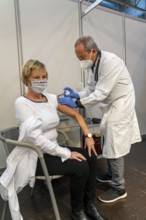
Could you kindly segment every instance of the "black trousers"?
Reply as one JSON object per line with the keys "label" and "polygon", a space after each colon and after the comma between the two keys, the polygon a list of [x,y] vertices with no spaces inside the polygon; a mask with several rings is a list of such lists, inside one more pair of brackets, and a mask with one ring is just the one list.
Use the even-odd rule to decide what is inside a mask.
{"label": "black trousers", "polygon": [[[79,211],[82,209],[83,203],[89,202],[93,202],[95,197],[96,181],[96,165],[97,159],[93,152],[91,157],[88,156],[88,152],[87,149],[72,147],[68,147],[71,151],[75,151],[79,152],[83,155],[84,155],[87,160],[82,162],[75,160],[69,159],[64,162],[61,161],[60,157],[48,155],[49,154],[44,154],[45,161],[50,175],[66,175],[71,177],[70,182],[71,203],[71,207],[73,212],[75,211]],[[38,159],[37,169],[36,171],[37,175],[43,175],[42,169],[39,161]]]}

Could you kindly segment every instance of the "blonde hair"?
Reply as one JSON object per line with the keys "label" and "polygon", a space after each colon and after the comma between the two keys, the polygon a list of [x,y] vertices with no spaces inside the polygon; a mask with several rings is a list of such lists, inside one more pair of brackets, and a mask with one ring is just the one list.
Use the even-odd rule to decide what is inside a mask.
{"label": "blonde hair", "polygon": [[22,69],[22,80],[25,85],[27,85],[28,79],[30,76],[33,70],[38,69],[43,69],[46,73],[47,79],[48,77],[48,73],[46,69],[46,66],[38,60],[28,60],[25,64]]}

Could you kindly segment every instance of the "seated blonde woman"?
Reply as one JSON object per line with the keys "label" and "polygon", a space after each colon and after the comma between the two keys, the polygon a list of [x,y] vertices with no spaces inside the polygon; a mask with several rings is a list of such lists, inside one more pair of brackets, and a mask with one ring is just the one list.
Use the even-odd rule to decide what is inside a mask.
{"label": "seated blonde woman", "polygon": [[[96,220],[105,220],[98,212],[94,204],[95,191],[96,187],[96,152],[94,146],[94,141],[91,137],[87,137],[85,141],[85,148],[65,147],[60,146],[57,142],[57,131],[56,129],[59,124],[59,118],[57,110],[75,119],[79,124],[85,136],[90,133],[90,132],[82,116],[75,110],[69,107],[58,103],[56,95],[50,94],[45,91],[47,85],[48,75],[45,65],[37,60],[30,60],[23,66],[22,73],[22,81],[27,87],[27,92],[16,100],[15,105],[16,118],[20,131],[20,135],[19,140],[27,141],[39,146],[44,153],[45,161],[50,175],[66,175],[70,176],[71,210],[72,210],[71,217],[72,220],[87,220],[89,216]],[[37,171],[37,175],[42,173],[40,163],[35,159],[33,161],[33,172],[31,169],[31,174]],[[35,158],[35,155],[32,157],[21,158],[20,164],[24,160],[28,170],[29,159]],[[20,167],[19,172],[21,177],[21,169],[25,169],[19,164],[17,165]],[[19,176],[20,181],[21,183],[21,178]]]}

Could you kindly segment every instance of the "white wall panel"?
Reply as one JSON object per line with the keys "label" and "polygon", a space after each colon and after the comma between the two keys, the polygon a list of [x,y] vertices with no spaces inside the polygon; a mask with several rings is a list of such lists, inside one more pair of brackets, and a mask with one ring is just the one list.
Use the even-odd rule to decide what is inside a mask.
{"label": "white wall panel", "polygon": [[[15,125],[14,103],[16,97],[20,96],[20,89],[19,80],[17,51],[16,36],[15,23],[14,4],[12,0],[0,0],[0,83],[1,81],[0,90],[0,129],[5,128],[9,126]],[[4,163],[5,159],[5,154],[4,149],[0,147],[0,167],[2,167]],[[0,146],[1,146],[1,142],[0,141]]]}
{"label": "white wall panel", "polygon": [[116,54],[123,58],[123,54],[124,50],[123,45],[123,33],[122,18],[121,14],[117,13],[111,13],[111,11],[106,10],[106,11],[101,7],[99,7],[94,9],[88,14],[84,17],[83,18],[83,34],[92,36],[95,40],[100,49],[115,53]]}
{"label": "white wall panel", "polygon": [[64,86],[71,86],[75,88],[78,86],[80,79],[80,74],[79,65],[74,53],[74,43],[78,36],[78,8],[76,3],[66,0],[57,1],[45,0],[20,0],[21,21],[22,25],[23,45],[23,53],[25,62],[29,59],[38,59],[46,64],[49,74],[48,92],[57,94],[63,91]]}
{"label": "white wall panel", "polygon": [[0,112],[0,127],[2,128],[15,124],[14,113],[14,100],[20,95],[19,84],[18,60],[17,51],[16,36],[15,23],[14,4],[12,0],[1,0],[0,3],[0,57],[0,79],[1,77],[0,96],[1,103]]}
{"label": "white wall panel", "polygon": [[126,23],[125,21],[126,27],[126,62],[131,75],[133,80],[135,89],[136,97],[136,109],[139,121],[141,132],[141,134],[146,134],[146,100],[145,96],[146,92],[146,22],[138,21],[140,20],[135,20],[128,18],[126,18]]}

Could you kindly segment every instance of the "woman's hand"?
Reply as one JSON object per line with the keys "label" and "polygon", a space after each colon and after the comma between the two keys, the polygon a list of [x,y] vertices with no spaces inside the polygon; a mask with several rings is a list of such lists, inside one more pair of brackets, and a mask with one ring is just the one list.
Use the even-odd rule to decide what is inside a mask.
{"label": "woman's hand", "polygon": [[71,154],[70,159],[74,159],[79,161],[83,161],[84,160],[85,162],[86,159],[82,154],[75,151],[73,152],[71,152]]}
{"label": "woman's hand", "polygon": [[85,143],[84,148],[88,148],[88,154],[91,158],[91,152],[92,150],[97,157],[97,153],[94,146],[95,144],[94,139],[90,137],[91,138],[87,138],[86,136],[85,141]]}

